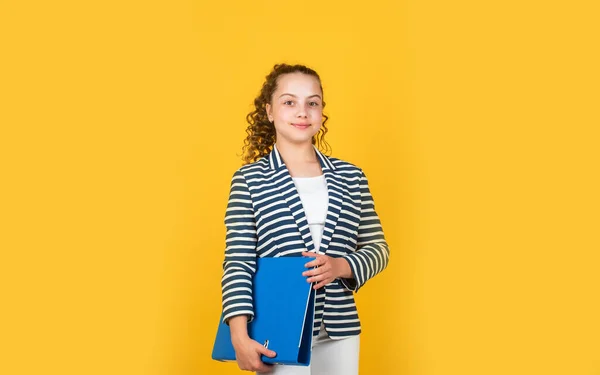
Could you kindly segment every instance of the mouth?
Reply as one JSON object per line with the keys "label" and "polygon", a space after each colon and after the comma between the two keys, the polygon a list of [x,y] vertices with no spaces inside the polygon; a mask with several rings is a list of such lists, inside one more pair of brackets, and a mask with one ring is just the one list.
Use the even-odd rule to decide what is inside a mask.
{"label": "mouth", "polygon": [[311,126],[310,124],[298,123],[292,123],[291,125],[299,129],[306,129],[310,127]]}

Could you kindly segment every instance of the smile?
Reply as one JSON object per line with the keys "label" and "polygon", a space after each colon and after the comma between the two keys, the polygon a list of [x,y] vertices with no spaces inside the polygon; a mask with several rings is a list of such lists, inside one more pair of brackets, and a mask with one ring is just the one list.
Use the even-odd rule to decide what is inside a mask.
{"label": "smile", "polygon": [[312,125],[308,124],[296,124],[292,123],[292,127],[293,126],[299,129],[306,129],[310,127]]}

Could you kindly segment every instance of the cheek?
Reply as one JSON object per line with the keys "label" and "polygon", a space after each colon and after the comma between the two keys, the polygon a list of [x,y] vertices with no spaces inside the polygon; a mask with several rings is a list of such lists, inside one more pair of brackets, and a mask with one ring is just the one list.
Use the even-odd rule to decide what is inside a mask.
{"label": "cheek", "polygon": [[292,112],[289,107],[280,107],[277,112],[276,115],[276,116],[280,118],[284,118],[289,117]]}
{"label": "cheek", "polygon": [[316,118],[321,119],[323,117],[323,113],[322,108],[317,108],[319,109],[314,109],[311,111],[311,115]]}

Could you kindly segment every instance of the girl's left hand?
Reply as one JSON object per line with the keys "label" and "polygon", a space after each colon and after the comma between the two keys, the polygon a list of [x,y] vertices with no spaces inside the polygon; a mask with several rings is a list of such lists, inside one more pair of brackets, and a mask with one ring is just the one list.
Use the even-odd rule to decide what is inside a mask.
{"label": "girl's left hand", "polygon": [[302,276],[310,276],[307,280],[308,283],[319,282],[312,288],[318,289],[332,282],[338,278],[352,278],[350,266],[346,260],[342,258],[336,258],[311,252],[303,252],[302,256],[317,258],[305,264],[305,268],[310,268],[317,267],[317,268],[303,272]]}

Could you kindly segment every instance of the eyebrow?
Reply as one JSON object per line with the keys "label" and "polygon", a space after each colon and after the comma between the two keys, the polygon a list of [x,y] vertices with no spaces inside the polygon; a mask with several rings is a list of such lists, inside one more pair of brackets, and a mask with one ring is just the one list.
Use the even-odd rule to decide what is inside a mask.
{"label": "eyebrow", "polygon": [[[280,95],[280,99],[283,96],[288,95],[293,97],[297,97],[296,95],[288,93],[283,93],[285,94]],[[317,97],[321,99],[321,96],[317,94],[313,95],[312,95],[307,98]]]}

